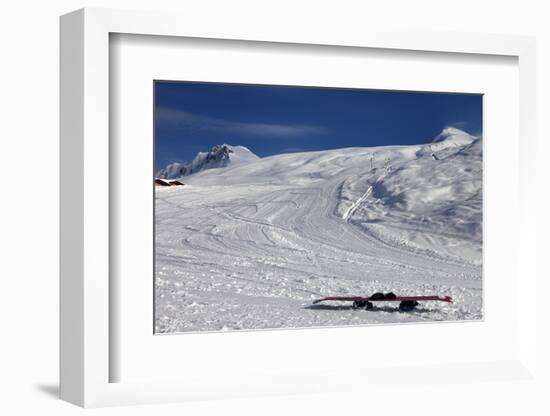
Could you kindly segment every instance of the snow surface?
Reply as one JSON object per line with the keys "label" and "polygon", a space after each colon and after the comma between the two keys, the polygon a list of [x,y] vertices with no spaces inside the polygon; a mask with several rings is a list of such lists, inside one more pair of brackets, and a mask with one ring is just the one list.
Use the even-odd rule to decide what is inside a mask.
{"label": "snow surface", "polygon": [[[441,320],[474,320],[482,317],[482,140],[455,129],[446,129],[431,143],[423,145],[340,149],[315,152],[283,154],[217,169],[205,170],[186,177],[186,187],[156,188],[156,217],[155,326],[158,333],[212,330],[313,327]],[[380,303],[372,310],[352,310],[349,304],[334,302],[312,306],[311,301],[322,296],[369,295],[377,291],[408,295],[451,295],[455,303],[424,302],[413,312],[398,312],[396,304]]]}

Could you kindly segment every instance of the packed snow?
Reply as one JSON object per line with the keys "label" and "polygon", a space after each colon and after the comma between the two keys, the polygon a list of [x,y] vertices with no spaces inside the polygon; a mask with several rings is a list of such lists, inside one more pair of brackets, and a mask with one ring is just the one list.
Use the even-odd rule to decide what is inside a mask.
{"label": "packed snow", "polygon": [[[155,328],[157,333],[313,327],[446,320],[476,320],[482,317],[482,139],[448,127],[433,142],[423,145],[339,149],[313,152],[284,154],[263,158],[249,157],[243,162],[199,171],[184,177],[185,187],[156,188]],[[325,296],[367,296],[376,292],[393,292],[398,295],[450,295],[455,303],[424,302],[413,312],[400,312],[395,303],[377,303],[372,310],[352,309],[348,303],[336,302],[312,305],[312,300]]]}

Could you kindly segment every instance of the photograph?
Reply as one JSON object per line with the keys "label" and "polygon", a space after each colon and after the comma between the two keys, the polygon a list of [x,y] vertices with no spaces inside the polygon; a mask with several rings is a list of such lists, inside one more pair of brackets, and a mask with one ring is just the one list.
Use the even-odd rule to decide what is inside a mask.
{"label": "photograph", "polygon": [[271,85],[155,80],[154,88],[154,278],[154,334],[334,327],[431,322],[483,320],[483,95],[474,93],[382,90],[291,85]]}

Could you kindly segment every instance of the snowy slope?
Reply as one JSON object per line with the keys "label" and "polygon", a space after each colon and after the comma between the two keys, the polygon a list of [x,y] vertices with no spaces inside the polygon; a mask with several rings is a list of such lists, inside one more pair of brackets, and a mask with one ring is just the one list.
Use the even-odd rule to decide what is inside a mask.
{"label": "snowy slope", "polygon": [[[326,151],[278,155],[223,169],[205,170],[186,178],[186,187],[158,189],[156,195],[156,328],[157,332],[316,326],[433,320],[478,319],[482,317],[481,238],[481,154],[482,140],[455,129],[447,129],[431,144],[412,146],[338,149]],[[414,313],[401,313],[383,305],[373,311],[353,310],[339,304],[311,307],[311,299],[331,295],[368,295],[376,291],[392,291],[398,294],[437,294],[454,296],[455,303],[451,305],[426,302]]]}
{"label": "snowy slope", "polygon": [[208,152],[199,152],[191,162],[187,163],[182,163],[176,162],[168,165],[157,173],[157,177],[165,179],[175,179],[184,176],[190,175],[208,169],[219,168],[247,163],[258,160],[260,158],[244,146],[234,146],[226,144],[213,146]]}
{"label": "snowy slope", "polygon": [[446,129],[430,144],[423,146],[415,153],[415,157],[405,163],[388,162],[388,166],[385,172],[360,177],[355,183],[351,177],[348,185],[345,189],[347,197],[355,200],[365,192],[369,192],[369,199],[356,208],[348,220],[366,229],[366,231],[393,245],[402,245],[413,251],[433,251],[437,254],[481,264],[482,212],[482,141],[457,129]]}

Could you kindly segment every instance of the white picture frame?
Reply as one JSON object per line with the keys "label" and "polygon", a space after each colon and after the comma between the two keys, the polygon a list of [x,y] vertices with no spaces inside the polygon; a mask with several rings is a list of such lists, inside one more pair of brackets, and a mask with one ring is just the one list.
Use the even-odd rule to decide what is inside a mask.
{"label": "white picture frame", "polygon": [[[112,266],[109,250],[110,230],[110,173],[114,168],[109,156],[110,117],[109,38],[113,33],[260,42],[276,42],[281,44],[328,45],[337,48],[372,48],[388,50],[426,51],[444,54],[499,55],[517,58],[519,69],[519,191],[516,203],[521,214],[518,226],[518,240],[511,249],[517,258],[517,268],[522,271],[522,279],[517,281],[517,331],[513,333],[517,344],[511,353],[494,361],[481,360],[470,362],[418,363],[414,371],[418,380],[431,379],[448,370],[461,380],[479,382],[472,374],[484,373],[485,379],[525,380],[536,376],[536,304],[535,235],[534,200],[529,198],[534,171],[535,111],[535,40],[529,37],[461,33],[399,32],[374,29],[344,32],[313,28],[307,32],[298,28],[243,21],[238,28],[222,20],[211,26],[185,15],[100,9],[83,9],[61,17],[61,315],[61,370],[61,398],[83,407],[162,402],[212,398],[249,397],[257,395],[314,393],[370,384],[374,378],[388,381],[411,373],[411,367],[367,368],[371,379],[363,378],[365,369],[331,369],[321,382],[319,373],[293,372],[283,368],[276,374],[271,373],[253,380],[236,380],[233,374],[219,374],[215,379],[196,375],[174,381],[166,380],[131,382],[113,382],[111,367],[120,358],[112,348],[111,315],[116,308],[112,294],[116,290],[109,278]],[[303,337],[319,337],[320,332],[306,331]],[[338,335],[325,329],[329,337]],[[216,337],[216,343],[225,342]]]}

